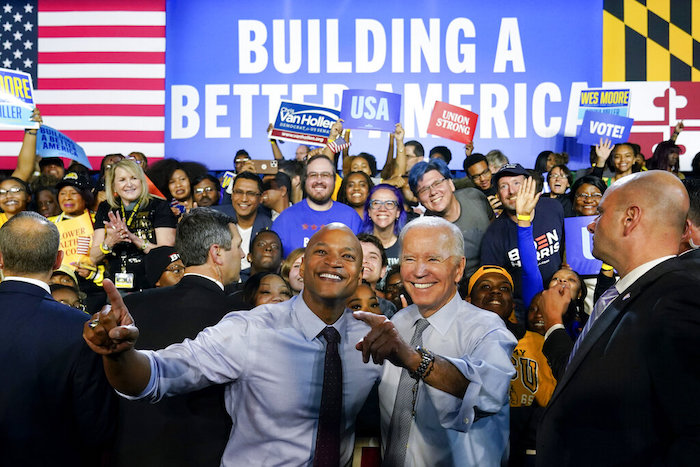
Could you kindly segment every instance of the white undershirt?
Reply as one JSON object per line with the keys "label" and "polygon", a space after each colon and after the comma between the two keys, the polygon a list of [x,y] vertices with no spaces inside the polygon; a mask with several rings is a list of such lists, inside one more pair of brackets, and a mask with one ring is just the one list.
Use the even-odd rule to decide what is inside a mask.
{"label": "white undershirt", "polygon": [[249,249],[252,231],[252,226],[246,229],[241,228],[237,223],[237,227],[242,240],[241,244],[241,248],[245,254],[244,258],[241,259],[241,270],[251,267],[251,263],[247,260],[247,256],[249,252]]}

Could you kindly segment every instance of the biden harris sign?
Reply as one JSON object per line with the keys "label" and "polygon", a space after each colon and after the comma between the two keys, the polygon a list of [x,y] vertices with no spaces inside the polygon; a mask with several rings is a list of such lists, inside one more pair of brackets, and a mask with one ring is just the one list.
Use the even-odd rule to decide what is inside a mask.
{"label": "biden harris sign", "polygon": [[[181,159],[197,158],[214,169],[231,168],[234,151],[243,147],[258,157],[272,157],[265,129],[276,120],[282,101],[311,104],[340,111],[343,91],[363,89],[401,95],[399,117],[408,139],[419,139],[427,148],[446,144],[455,154],[462,151],[462,143],[429,134],[427,130],[435,102],[441,101],[479,114],[479,124],[473,136],[477,152],[499,148],[513,161],[529,164],[540,151],[560,145],[562,138],[576,136],[580,91],[601,86],[602,15],[599,2],[576,0],[565,2],[503,0],[496,9],[492,3],[449,0],[415,0],[376,2],[268,1],[263,7],[257,2],[237,2],[166,0],[166,154]],[[353,152],[373,152],[382,163],[389,139],[373,125],[352,132]],[[383,116],[382,109],[365,99],[363,115]],[[293,147],[281,147],[285,157],[293,157]],[[454,158],[453,168],[461,167],[462,158]]]}

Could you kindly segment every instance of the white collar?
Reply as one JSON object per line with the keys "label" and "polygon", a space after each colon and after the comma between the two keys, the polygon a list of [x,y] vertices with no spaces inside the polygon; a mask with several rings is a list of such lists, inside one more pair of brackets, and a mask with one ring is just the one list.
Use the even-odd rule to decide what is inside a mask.
{"label": "white collar", "polygon": [[49,294],[51,294],[50,287],[46,282],[39,280],[25,277],[15,276],[8,276],[4,278],[4,281],[15,281],[28,283],[42,288]]}
{"label": "white collar", "polygon": [[615,285],[618,292],[622,293],[642,276],[651,269],[662,262],[674,257],[676,255],[667,255],[669,256],[664,256],[645,263],[635,268],[619,280]]}

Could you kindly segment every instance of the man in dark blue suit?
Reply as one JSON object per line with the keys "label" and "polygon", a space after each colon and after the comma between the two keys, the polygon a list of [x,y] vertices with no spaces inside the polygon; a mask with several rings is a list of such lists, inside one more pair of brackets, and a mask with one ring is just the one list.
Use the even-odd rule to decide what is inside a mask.
{"label": "man in dark blue suit", "polygon": [[[224,293],[224,286],[238,280],[243,253],[240,247],[241,240],[232,218],[211,208],[197,208],[184,215],[177,228],[175,247],[185,265],[185,275],[178,284],[170,287],[151,289],[125,297],[125,301],[142,334],[138,347],[142,349],[159,349],[188,338],[193,339],[206,327],[216,325],[228,312],[250,308]],[[219,466],[231,427],[231,420],[225,410],[223,386],[213,386],[198,391],[166,399],[155,405],[145,401],[120,401],[120,420],[116,445],[115,466],[144,467],[159,465],[190,467]]]}
{"label": "man in dark blue suit", "polygon": [[0,263],[5,279],[0,285],[0,316],[3,324],[0,331],[0,464],[31,466],[78,466],[99,465],[106,454],[113,434],[116,406],[115,395],[105,378],[101,359],[89,349],[82,338],[82,326],[89,316],[75,309],[57,302],[52,298],[47,284],[53,270],[61,265],[63,254],[59,249],[59,234],[56,226],[37,213],[22,212],[0,227]]}
{"label": "man in dark blue suit", "polygon": [[[537,435],[537,463],[544,466],[579,465],[696,465],[700,456],[700,402],[697,397],[700,375],[698,370],[700,331],[700,280],[698,272],[689,268],[683,257],[677,257],[689,205],[688,194],[678,179],[668,172],[655,170],[627,176],[608,189],[598,207],[599,214],[589,228],[594,235],[593,255],[618,270],[621,279],[603,294],[597,303],[586,326],[574,345],[556,389],[544,413]],[[545,314],[555,307],[563,314],[571,295],[564,285],[543,292]]]}

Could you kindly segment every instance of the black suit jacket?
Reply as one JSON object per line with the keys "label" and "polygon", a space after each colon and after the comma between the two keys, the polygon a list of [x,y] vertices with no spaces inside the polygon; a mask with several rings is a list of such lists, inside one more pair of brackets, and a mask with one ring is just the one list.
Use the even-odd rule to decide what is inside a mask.
{"label": "black suit jacket", "polygon": [[537,436],[537,464],[546,466],[581,465],[696,465],[700,456],[700,402],[697,393],[700,383],[700,280],[696,274],[690,274],[680,258],[673,258],[654,267],[635,282],[615,300],[594,324],[561,379],[545,411]]}
{"label": "black suit jacket", "polygon": [[112,440],[116,419],[116,397],[104,374],[101,357],[88,348],[82,337],[82,328],[89,315],[57,302],[41,287],[20,281],[5,281],[0,284],[0,315],[2,323],[0,327],[0,465],[17,466],[65,466],[100,465],[102,453]]}
{"label": "black suit jacket", "polygon": [[[117,443],[116,465],[133,467],[140,466],[219,466],[230,433],[231,421],[225,410],[223,386],[213,386],[196,392],[164,399],[156,404],[152,404],[147,401],[122,401]],[[135,347],[141,349],[157,350],[189,338],[194,338],[202,330],[217,323],[228,312],[240,309],[238,302],[227,296],[212,280],[188,274],[175,286],[148,290],[125,297],[125,303],[141,333]]]}

